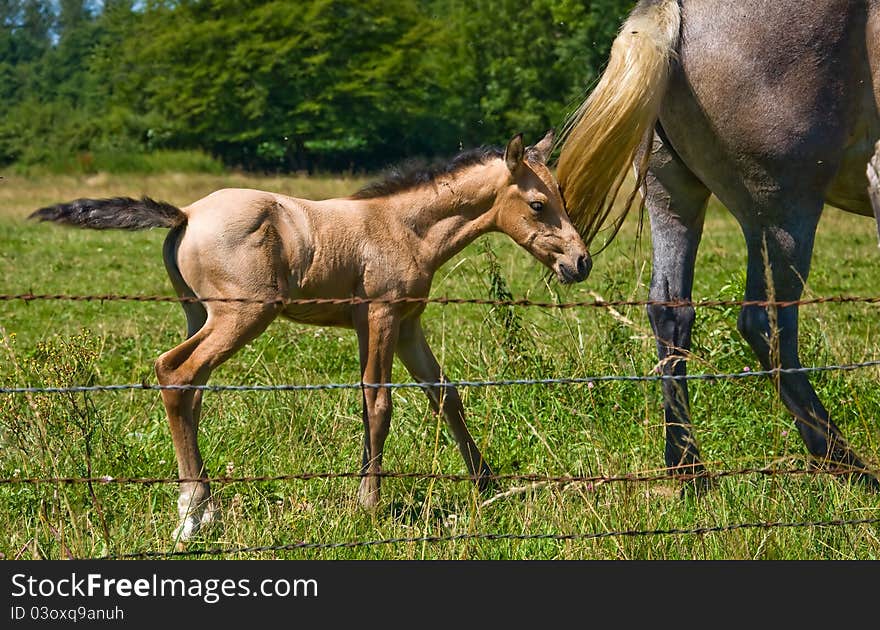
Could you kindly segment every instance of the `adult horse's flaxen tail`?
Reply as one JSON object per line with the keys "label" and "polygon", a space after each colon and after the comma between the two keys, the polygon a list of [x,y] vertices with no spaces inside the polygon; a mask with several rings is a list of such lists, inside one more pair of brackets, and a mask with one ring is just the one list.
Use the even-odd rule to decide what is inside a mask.
{"label": "adult horse's flaxen tail", "polygon": [[[569,216],[587,243],[592,241],[612,211],[614,202],[641,143],[652,133],[668,81],[670,62],[677,49],[681,18],[678,0],[641,0],[623,25],[613,44],[608,65],[595,89],[569,120],[563,132],[562,146],[557,173]],[[614,219],[613,239],[634,199],[633,194],[620,214]],[[639,177],[644,177],[644,169],[640,169]]]}
{"label": "adult horse's flaxen tail", "polygon": [[183,225],[186,221],[186,215],[177,207],[167,203],[156,201],[145,196],[139,200],[126,197],[118,197],[107,199],[80,199],[67,203],[42,208],[32,213],[28,218],[93,229],[115,229],[138,230],[156,227],[174,228]]}

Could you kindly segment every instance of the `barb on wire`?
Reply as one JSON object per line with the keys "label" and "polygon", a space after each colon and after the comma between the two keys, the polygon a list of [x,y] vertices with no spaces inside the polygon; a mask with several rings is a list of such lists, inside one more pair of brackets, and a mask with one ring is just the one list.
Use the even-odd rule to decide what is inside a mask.
{"label": "barb on wire", "polygon": [[566,309],[586,307],[602,308],[632,306],[705,307],[750,306],[783,307],[832,303],[841,304],[847,303],[880,304],[880,296],[856,296],[848,295],[824,296],[794,300],[735,300],[731,299],[679,300],[609,300],[597,299],[584,301],[556,302],[535,301],[527,299],[501,299],[432,297],[364,298],[360,297],[328,298],[292,298],[281,296],[271,300],[249,297],[232,297],[210,296],[196,297],[182,296],[107,294],[82,295],[22,293],[18,294],[0,294],[0,301],[65,301],[98,302],[121,301],[173,303],[214,302],[237,303],[254,303],[284,306],[296,305],[389,304],[431,304],[448,305],[459,304]]}
{"label": "barb on wire", "polygon": [[469,380],[426,382],[352,383],[248,385],[166,385],[143,383],[46,387],[35,386],[15,387],[8,386],[0,387],[0,394],[49,393],[63,393],[141,390],[153,391],[166,390],[198,390],[218,392],[231,391],[292,391],[390,389],[414,389],[519,386],[550,385],[574,385],[613,382],[696,381],[730,380],[786,374],[834,371],[848,371],[880,366],[880,360],[872,360],[857,363],[790,368],[774,368],[767,370],[748,370],[732,373],[628,375],[600,375],[596,376],[526,379],[510,379],[475,381]]}
{"label": "barb on wire", "polygon": [[[526,473],[494,474],[480,477],[479,480],[534,482],[563,484],[582,483],[602,484],[617,483],[646,483],[662,481],[689,481],[697,478],[708,479],[750,475],[779,476],[827,475],[842,476],[866,472],[863,468],[838,466],[823,468],[815,466],[800,468],[784,468],[756,467],[717,471],[685,472],[674,469],[666,469],[616,475],[549,475]],[[115,477],[108,475],[92,477],[54,477],[50,478],[20,477],[0,478],[0,485],[29,484],[55,484],[66,485],[94,483],[98,484],[139,484],[143,485],[172,484],[191,482],[205,482],[222,485],[238,483],[343,479],[364,477],[366,473],[345,471],[341,472],[310,472],[254,476],[182,477]],[[475,475],[401,471],[383,471],[372,475],[377,477],[403,479],[440,480],[454,482],[472,482],[476,480]]]}
{"label": "barb on wire", "polygon": [[440,543],[470,541],[534,541],[538,540],[559,541],[589,540],[616,537],[628,537],[702,535],[748,529],[819,528],[880,524],[880,518],[861,518],[863,519],[789,522],[784,521],[741,523],[690,528],[606,531],[589,533],[551,534],[507,534],[473,533],[444,536],[424,536],[323,543],[300,542],[282,545],[198,549],[164,552],[146,551],[98,557],[94,560],[165,558],[192,556],[219,556],[277,551],[318,550],[367,547],[385,545],[423,543]]}

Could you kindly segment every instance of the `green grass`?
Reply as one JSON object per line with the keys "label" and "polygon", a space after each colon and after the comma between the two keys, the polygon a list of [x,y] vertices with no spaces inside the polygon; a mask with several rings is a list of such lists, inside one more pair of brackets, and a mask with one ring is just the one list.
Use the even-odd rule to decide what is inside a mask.
{"label": "green grass", "polygon": [[119,148],[83,152],[72,155],[65,153],[50,156],[36,164],[18,164],[13,169],[21,175],[39,176],[84,175],[106,173],[117,175],[132,174],[165,174],[178,173],[218,175],[224,171],[223,163],[204,152],[196,150],[158,150],[150,152],[135,151]]}
{"label": "green grass", "polygon": [[[880,498],[826,476],[738,476],[721,479],[713,492],[701,498],[680,497],[675,482],[536,487],[487,504],[465,483],[420,479],[386,479],[379,510],[368,514],[356,506],[356,479],[239,483],[213,487],[222,504],[223,524],[192,544],[192,549],[489,533],[557,535],[877,517]],[[172,294],[161,260],[162,230],[135,233],[83,231],[24,221],[29,210],[81,196],[148,195],[182,205],[224,186],[249,186],[322,199],[352,192],[362,180],[176,175],[139,177],[97,175],[90,178],[62,177],[0,180],[0,293]],[[467,388],[462,392],[470,429],[498,474],[614,475],[659,469],[663,464],[662,400],[655,383]],[[428,339],[451,379],[578,377],[607,374],[650,374],[657,359],[644,308],[549,310],[525,307],[510,312],[485,306],[432,304],[424,315]],[[0,477],[130,476],[175,477],[177,468],[160,398],[156,392],[134,391],[68,395],[0,395]],[[155,382],[152,361],[183,338],[184,317],[174,303],[0,301],[0,386]],[[211,476],[357,471],[362,435],[359,392],[348,391],[206,393],[201,432],[202,450]],[[468,540],[247,554],[243,557],[331,558],[840,559],[880,558],[877,526],[747,529],[700,535],[619,536],[582,540]],[[170,534],[176,524],[175,485],[2,484],[0,488],[0,550],[6,558],[58,558],[173,550]],[[636,240],[636,216],[631,216],[615,243],[598,257],[589,281],[569,288],[549,280],[541,265],[500,234],[487,237],[465,250],[437,274],[432,296],[495,298],[503,292],[538,301],[645,298],[650,274],[650,239]],[[804,464],[805,448],[768,381],[693,382],[692,405],[697,440],[712,470]],[[213,384],[353,383],[358,381],[357,343],[352,332],[279,322],[215,373]],[[877,295],[880,285],[876,231],[871,221],[830,210],[821,223],[807,297],[838,294]],[[466,469],[450,437],[418,390],[394,390],[394,417],[384,462],[388,470],[463,474]],[[859,304],[808,306],[802,309],[802,359],[805,365],[841,364],[877,358],[878,306]],[[848,440],[872,463],[880,450],[878,373],[874,369],[816,374],[811,380]],[[711,206],[698,262],[695,299],[741,298],[745,249],[736,223],[717,205]],[[759,366],[736,331],[736,308],[702,308],[697,314],[691,372],[734,372]],[[394,381],[411,380],[400,365],[395,365]],[[504,481],[499,492],[524,484]]]}

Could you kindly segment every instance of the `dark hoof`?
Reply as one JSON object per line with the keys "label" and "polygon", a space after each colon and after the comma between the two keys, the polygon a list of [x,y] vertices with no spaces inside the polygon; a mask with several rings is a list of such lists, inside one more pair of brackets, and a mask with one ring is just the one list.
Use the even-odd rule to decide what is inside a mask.
{"label": "dark hoof", "polygon": [[880,483],[874,475],[866,471],[857,471],[857,472],[838,474],[836,475],[841,481],[852,484],[858,485],[870,491],[875,492],[880,491]]}
{"label": "dark hoof", "polygon": [[859,461],[844,464],[837,462],[824,460],[812,460],[809,466],[813,469],[828,472],[844,483],[857,484],[871,491],[876,492],[880,491],[880,482],[874,474],[870,472],[866,466]]}
{"label": "dark hoof", "polygon": [[498,481],[495,477],[493,471],[488,466],[484,466],[481,471],[479,476],[476,480],[477,487],[480,493],[488,493],[497,489],[498,487]]}
{"label": "dark hoof", "polygon": [[855,475],[853,480],[864,486],[867,489],[873,492],[880,492],[880,481],[872,474],[865,472]]}
{"label": "dark hoof", "polygon": [[717,482],[712,478],[708,476],[700,476],[688,480],[683,483],[680,493],[682,499],[690,497],[696,498],[700,498],[708,494],[715,489]]}
{"label": "dark hoof", "polygon": [[702,464],[695,464],[668,469],[669,474],[674,477],[681,479],[683,483],[680,493],[681,498],[693,497],[697,498],[705,495],[715,488],[717,481],[711,477]]}

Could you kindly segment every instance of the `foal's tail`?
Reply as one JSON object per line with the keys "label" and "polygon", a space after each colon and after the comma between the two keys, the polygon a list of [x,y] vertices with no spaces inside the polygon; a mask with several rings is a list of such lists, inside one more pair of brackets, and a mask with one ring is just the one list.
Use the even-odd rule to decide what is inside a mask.
{"label": "foal's tail", "polygon": [[177,207],[168,203],[156,201],[145,196],[139,200],[126,197],[118,197],[106,199],[80,199],[67,203],[42,208],[32,213],[28,218],[93,229],[115,229],[138,230],[156,227],[175,228],[186,224],[186,215]]}
{"label": "foal's tail", "polygon": [[[676,53],[682,16],[678,0],[641,0],[622,27],[613,44],[608,65],[595,89],[566,123],[561,139],[562,149],[558,163],[558,177],[568,213],[586,242],[591,242],[609,215],[621,186],[642,142],[650,139],[668,82],[670,62]],[[614,221],[613,239],[635,197],[634,190],[621,213]],[[636,190],[641,183],[645,168],[638,168]]]}

